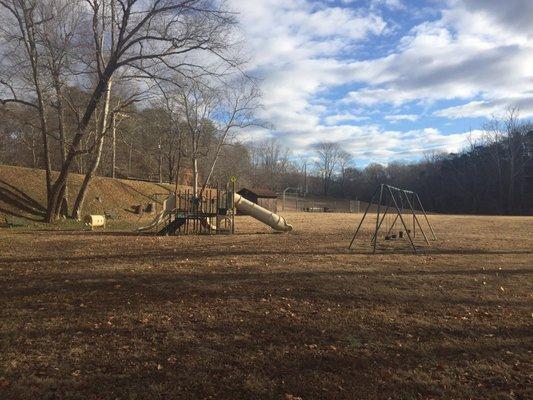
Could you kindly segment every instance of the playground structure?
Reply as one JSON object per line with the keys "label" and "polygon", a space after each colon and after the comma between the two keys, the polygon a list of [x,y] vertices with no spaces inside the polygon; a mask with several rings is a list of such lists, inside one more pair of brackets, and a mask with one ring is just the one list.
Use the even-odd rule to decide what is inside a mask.
{"label": "playground structure", "polygon": [[235,218],[236,212],[249,215],[271,227],[276,231],[289,232],[294,228],[282,217],[246,199],[235,192],[234,184],[224,190],[218,189],[205,191],[203,195],[197,196],[190,190],[178,191],[166,197],[162,202],[163,208],[148,225],[137,229],[137,232],[148,232],[156,230],[158,235],[216,234],[233,234],[235,230]]}
{"label": "playground structure", "polygon": [[[377,187],[372,196],[349,245],[349,249],[352,249],[364,220],[368,214],[371,205],[377,198],[377,203],[376,222],[374,232],[371,239],[371,243],[373,247],[373,254],[376,253],[377,245],[380,234],[380,230],[383,226],[386,232],[383,238],[387,241],[392,241],[398,239],[403,239],[405,234],[415,254],[417,254],[417,248],[415,244],[417,237],[417,227],[426,244],[430,246],[429,240],[420,222],[415,209],[418,208],[423,214],[426,223],[432,235],[433,240],[437,240],[436,235],[429,221],[428,217],[417,193],[385,184],[382,184]],[[401,223],[400,230],[396,233],[394,229],[399,219]],[[406,217],[412,217],[412,230],[408,226],[409,222]],[[387,206],[381,215],[381,207],[384,202]],[[394,217],[391,223],[393,214]]]}

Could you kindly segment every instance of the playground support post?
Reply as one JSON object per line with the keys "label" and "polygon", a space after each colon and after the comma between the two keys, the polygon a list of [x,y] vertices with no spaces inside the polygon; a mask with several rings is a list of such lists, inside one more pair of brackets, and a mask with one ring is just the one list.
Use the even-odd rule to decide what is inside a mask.
{"label": "playground support post", "polygon": [[383,193],[383,189],[384,185],[382,183],[380,186],[380,192],[378,206],[377,211],[376,224],[375,239],[373,243],[373,253],[374,255],[376,251],[377,241],[377,233],[378,225],[380,218],[380,210],[382,199]]}
{"label": "playground support post", "polygon": [[[376,231],[372,237],[371,241],[373,242],[375,239],[376,235],[380,228],[382,224],[386,217],[390,207],[390,202],[388,202],[387,206],[380,221]],[[388,236],[390,232],[386,235]]]}
{"label": "playground support post", "polygon": [[412,204],[407,195],[405,195],[405,197],[410,208],[413,216],[413,229],[415,226],[415,221],[418,226],[427,244],[430,245],[429,241],[420,224],[417,217]]}
{"label": "playground support post", "polygon": [[359,224],[351,241],[349,247],[350,250],[356,238],[364,220],[369,210],[373,200],[377,193],[378,189],[377,187],[372,195]]}
{"label": "playground support post", "polygon": [[231,231],[233,235],[235,232],[235,218],[236,208],[234,199],[235,195],[235,180],[232,180],[232,195],[231,193],[232,199],[231,198],[232,202],[231,201],[232,206],[231,225]]}
{"label": "playground support post", "polygon": [[436,235],[431,225],[427,216],[427,214],[424,208],[418,195],[419,194],[416,194],[416,198],[418,202],[418,204],[424,215],[426,221],[428,225],[433,236],[434,240],[438,240],[437,239]]}
{"label": "playground support post", "polygon": [[[395,207],[398,213],[400,219],[405,229],[411,245],[415,254],[417,254],[417,251],[413,241],[405,223],[395,198],[392,193],[391,189],[388,185],[387,188],[392,199]],[[377,237],[377,233],[376,231],[376,235]]]}

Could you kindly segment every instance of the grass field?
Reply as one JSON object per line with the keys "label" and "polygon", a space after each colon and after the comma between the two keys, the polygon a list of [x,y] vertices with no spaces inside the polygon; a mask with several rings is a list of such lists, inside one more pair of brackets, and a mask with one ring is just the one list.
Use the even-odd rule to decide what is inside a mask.
{"label": "grass field", "polygon": [[[393,253],[390,243],[376,255],[346,249],[359,216],[346,214],[317,214],[287,213],[287,219],[296,227],[292,234],[272,234],[268,228],[248,217],[238,217],[236,236],[150,237],[117,232],[87,232],[0,230],[0,399],[443,399],[533,399],[533,217],[432,216],[439,240],[418,257],[409,253],[405,243],[393,243],[401,249]],[[368,241],[370,220],[363,231]]]}

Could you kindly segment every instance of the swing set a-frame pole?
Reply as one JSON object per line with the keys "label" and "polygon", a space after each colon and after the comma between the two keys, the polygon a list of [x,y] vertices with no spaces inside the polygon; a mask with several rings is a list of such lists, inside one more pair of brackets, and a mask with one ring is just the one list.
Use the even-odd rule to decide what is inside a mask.
{"label": "swing set a-frame pole", "polygon": [[391,197],[395,207],[398,213],[398,215],[403,225],[411,245],[415,254],[418,254],[415,246],[408,229],[406,225],[395,198],[392,193],[391,188],[387,186],[387,188]]}
{"label": "swing set a-frame pole", "polygon": [[413,224],[416,222],[427,244],[430,245],[429,241],[424,231],[421,226],[419,221],[417,217],[412,204],[406,192],[404,195],[412,213],[413,217]]}
{"label": "swing set a-frame pole", "polygon": [[419,194],[415,194],[419,205],[422,212],[433,236],[434,240],[438,240],[437,239],[436,235],[431,225],[427,216],[427,214],[424,208],[418,195]]}
{"label": "swing set a-frame pole", "polygon": [[379,224],[380,218],[380,211],[383,194],[384,184],[380,184],[380,192],[378,205],[377,210],[376,223],[376,227],[374,235],[373,250],[373,254],[375,254],[377,245]]}
{"label": "swing set a-frame pole", "polygon": [[351,249],[354,242],[358,234],[364,220],[370,208],[379,188],[380,187],[376,188],[370,199],[363,216],[357,228],[348,248],[349,249]]}
{"label": "swing set a-frame pole", "polygon": [[[416,214],[415,207],[418,205],[423,213],[426,221],[435,240],[436,237],[428,217],[417,193],[385,184],[380,184],[374,191],[354,234],[348,248],[352,248],[371,206],[378,196],[379,190],[379,200],[377,200],[376,220],[373,235],[371,241],[373,248],[373,254],[375,254],[377,249],[378,233],[387,217],[395,208],[396,214],[392,224],[388,229],[387,236],[389,236],[399,218],[408,238],[414,253],[418,254],[414,241],[416,227],[418,226],[427,244],[430,245],[428,238],[423,229],[420,220]],[[409,220],[409,209],[413,220],[413,230],[408,229]],[[387,204],[384,212],[382,210],[382,204],[385,199]],[[405,202],[408,208],[404,208]],[[408,212],[404,217],[404,211]],[[399,206],[399,201],[401,204],[401,210]],[[385,198],[389,196],[388,200]]]}
{"label": "swing set a-frame pole", "polygon": [[[386,217],[390,207],[390,204],[387,204],[387,206],[382,216],[377,229],[378,232],[381,227],[382,223],[384,222],[385,218]],[[371,241],[372,243],[375,239],[375,237],[376,233],[375,233],[372,238]]]}

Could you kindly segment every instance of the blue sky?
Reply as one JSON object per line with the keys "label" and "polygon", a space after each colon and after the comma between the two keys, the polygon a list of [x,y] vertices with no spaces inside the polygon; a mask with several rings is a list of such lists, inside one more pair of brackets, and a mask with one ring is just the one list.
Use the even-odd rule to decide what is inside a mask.
{"label": "blue sky", "polygon": [[479,139],[484,121],[492,115],[503,114],[507,107],[519,107],[522,118],[533,117],[533,3],[529,0],[268,0],[229,0],[230,6],[238,12],[246,52],[250,57],[249,70],[260,78],[264,108],[260,111],[261,117],[273,124],[274,130],[257,129],[246,131],[245,138],[256,139],[275,136],[290,148],[295,156],[310,154],[313,144],[324,140],[340,142],[354,157],[355,163],[360,166],[373,162],[387,163],[393,160],[412,160],[420,158],[428,151],[458,151],[471,139]]}

